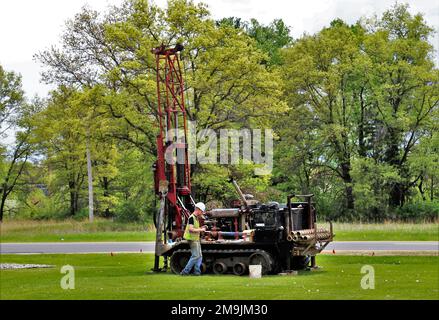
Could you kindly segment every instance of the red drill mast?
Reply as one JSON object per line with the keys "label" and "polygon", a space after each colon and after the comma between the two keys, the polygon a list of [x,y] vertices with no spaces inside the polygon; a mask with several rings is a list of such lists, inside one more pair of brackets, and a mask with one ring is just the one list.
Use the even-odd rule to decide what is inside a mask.
{"label": "red drill mast", "polygon": [[183,46],[178,44],[173,48],[167,48],[163,45],[152,50],[156,57],[157,95],[158,115],[160,131],[157,137],[157,160],[155,164],[155,191],[161,200],[160,212],[156,224],[157,231],[156,238],[156,258],[154,270],[159,270],[159,258],[167,249],[167,239],[175,239],[183,236],[185,219],[189,216],[194,204],[191,195],[190,168],[188,157],[187,134],[188,136],[187,119],[184,98],[184,85],[179,56],[179,52],[183,50]]}

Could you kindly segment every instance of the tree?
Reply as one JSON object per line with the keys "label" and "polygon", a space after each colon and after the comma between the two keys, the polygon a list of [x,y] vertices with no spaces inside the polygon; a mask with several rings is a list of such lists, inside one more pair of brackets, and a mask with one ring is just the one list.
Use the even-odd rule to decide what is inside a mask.
{"label": "tree", "polygon": [[[378,218],[406,202],[416,185],[423,191],[426,172],[435,172],[434,167],[435,160],[426,160],[432,151],[429,141],[437,130],[438,94],[438,71],[432,60],[432,46],[427,42],[431,31],[420,14],[412,16],[408,13],[406,5],[397,5],[386,11],[380,19],[362,20],[351,27],[340,20],[334,20],[330,26],[311,36],[307,35],[296,41],[292,47],[284,50],[284,74],[286,94],[292,109],[290,115],[279,122],[278,127],[286,150],[288,146],[293,146],[291,152],[284,152],[282,157],[287,169],[292,167],[303,178],[301,183],[305,188],[316,174],[322,174],[322,169],[327,170],[343,181],[345,193],[344,199],[345,207],[348,211],[357,215],[364,213]],[[359,207],[353,212],[355,200],[359,202]],[[421,154],[420,150],[428,150],[427,154]],[[277,178],[282,180],[282,172]],[[342,216],[347,217],[347,211]]]}
{"label": "tree", "polygon": [[[310,159],[313,167],[323,167],[329,169],[344,181],[345,187],[345,207],[349,210],[354,210],[354,200],[352,188],[351,161],[355,146],[353,136],[356,126],[354,112],[356,93],[353,89],[358,80],[354,67],[361,59],[358,49],[362,34],[357,34],[347,25],[336,20],[332,25],[313,36],[305,36],[297,41],[290,49],[286,49],[284,55],[284,80],[286,84],[286,93],[290,102],[293,107],[289,117],[285,119],[295,127],[302,128],[303,132],[314,147],[300,150],[298,154],[306,153],[315,150],[313,159],[305,155],[303,160]],[[302,146],[295,141],[293,145]],[[288,137],[286,131],[283,136]],[[304,135],[299,133],[299,137]]]}
{"label": "tree", "polygon": [[[25,169],[28,160],[31,154],[31,147],[28,140],[30,132],[30,126],[28,120],[31,114],[35,111],[36,105],[26,104],[23,91],[21,87],[21,77],[13,72],[6,72],[0,65],[0,134],[3,139],[6,135],[11,142],[6,145],[0,145],[1,156],[0,161],[0,222],[3,218],[7,199],[12,193]],[[15,140],[10,136],[15,132]]]}
{"label": "tree", "polygon": [[21,132],[17,134],[15,145],[11,149],[6,155],[2,154],[1,176],[0,199],[0,222],[2,221],[5,210],[6,201],[16,186],[19,179],[23,173],[26,165],[31,153],[31,148],[28,142],[29,132]]}
{"label": "tree", "polygon": [[[69,196],[69,215],[76,215],[81,208],[80,201],[83,187],[87,173],[87,153],[90,153],[90,161],[93,166],[95,182],[101,179],[108,180],[114,177],[115,173],[113,167],[116,155],[113,151],[112,139],[108,137],[108,124],[105,117],[101,117],[103,107],[102,95],[99,87],[81,91],[63,86],[51,93],[51,97],[47,102],[46,108],[34,116],[33,120],[34,128],[32,132],[32,143],[39,146],[40,151],[46,164],[54,175],[55,179],[53,188],[57,190],[63,190],[67,188]],[[110,196],[105,193],[103,197]],[[105,167],[104,173],[101,171]]]}
{"label": "tree", "polygon": [[[130,140],[144,152],[155,153],[156,113],[155,58],[151,52],[152,48],[161,44],[170,45],[181,43],[185,47],[182,57],[186,79],[187,102],[187,113],[190,120],[197,121],[201,128],[220,128],[232,123],[242,126],[249,126],[253,123],[266,124],[270,115],[285,110],[285,106],[280,100],[279,76],[270,73],[260,62],[267,58],[263,53],[255,48],[255,41],[235,28],[225,25],[216,26],[204,5],[181,0],[169,1],[167,10],[163,10],[145,1],[126,1],[121,8],[116,8],[101,18],[98,13],[86,8],[69,23],[63,37],[63,50],[53,49],[41,53],[36,56],[48,69],[44,77],[46,81],[79,86],[91,86],[98,83],[103,84],[107,89],[107,105],[112,116],[122,125],[127,125],[134,134],[117,134],[121,139]],[[134,135],[142,140],[133,139]]]}
{"label": "tree", "polygon": [[[84,7],[68,24],[62,38],[62,49],[54,48],[40,53],[36,56],[47,68],[43,78],[48,82],[81,88],[100,87],[103,104],[106,108],[104,115],[111,123],[109,134],[121,143],[130,143],[149,159],[156,154],[157,119],[155,61],[151,49],[162,44],[169,46],[179,43],[184,46],[181,58],[184,71],[186,91],[186,112],[190,121],[196,122],[198,130],[206,128],[214,129],[231,128],[271,127],[272,119],[287,109],[283,99],[279,72],[270,70],[264,63],[269,57],[258,48],[257,42],[248,35],[231,26],[217,25],[204,5],[182,0],[169,0],[167,9],[162,9],[146,1],[124,1],[121,7],[112,9],[103,15]],[[196,175],[201,166],[197,164],[192,167],[192,174]]]}
{"label": "tree", "polygon": [[22,89],[21,76],[13,72],[6,72],[0,64],[0,134],[4,135],[9,128],[14,124],[15,117],[18,110],[22,105],[24,101],[24,93]]}
{"label": "tree", "polygon": [[262,51],[267,54],[269,58],[268,61],[263,60],[263,63],[270,65],[279,65],[282,63],[280,49],[288,47],[292,44],[293,39],[290,35],[290,28],[286,25],[282,19],[275,19],[268,25],[263,25],[255,19],[252,19],[248,22],[236,17],[228,17],[217,21],[217,25],[225,25],[233,27],[237,29],[241,29],[247,33],[251,37],[256,40],[258,48]]}
{"label": "tree", "polygon": [[50,172],[55,173],[55,189],[62,190],[67,186],[69,195],[69,212],[73,217],[79,210],[79,201],[80,191],[86,174],[85,149],[83,127],[81,123],[85,114],[79,115],[80,111],[73,102],[77,93],[72,89],[66,87],[62,87],[57,91],[52,92],[46,108],[34,117],[33,143],[39,146],[39,150],[45,157],[45,163],[48,167]]}
{"label": "tree", "polygon": [[433,31],[425,22],[421,14],[411,15],[408,11],[408,5],[397,5],[384,13],[381,20],[365,24],[369,30],[365,40],[365,52],[370,57],[371,69],[369,81],[372,94],[375,100],[374,104],[377,111],[377,122],[383,134],[376,139],[376,143],[382,145],[382,152],[376,157],[379,162],[384,162],[396,169],[399,175],[399,180],[391,183],[390,198],[390,205],[394,207],[401,206],[406,202],[409,191],[422,176],[422,171],[413,172],[410,167],[411,154],[418,146],[422,138],[429,135],[428,129],[437,118],[439,96],[438,91],[439,73],[432,58],[433,48],[428,39]]}
{"label": "tree", "polygon": [[281,65],[281,58],[280,49],[285,48],[291,45],[293,40],[290,34],[290,28],[284,23],[282,19],[276,19],[267,26],[262,25],[255,19],[251,19],[249,24],[246,29],[247,33],[253,38],[257,41],[257,45],[261,50],[269,55],[268,65]]}

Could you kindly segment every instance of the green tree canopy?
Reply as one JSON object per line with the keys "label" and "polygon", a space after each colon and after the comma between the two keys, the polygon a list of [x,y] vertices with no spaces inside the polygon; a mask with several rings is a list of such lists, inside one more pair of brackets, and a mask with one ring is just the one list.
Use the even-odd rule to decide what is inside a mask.
{"label": "green tree canopy", "polygon": [[281,121],[279,126],[283,144],[293,146],[286,159],[280,159],[286,169],[292,166],[299,173],[302,188],[309,189],[309,181],[323,169],[344,183],[344,207],[353,213],[355,198],[363,209],[381,213],[386,211],[387,206],[394,207],[404,205],[414,185],[424,176],[425,168],[421,170],[415,164],[423,161],[424,156],[415,150],[432,137],[433,124],[437,123],[438,101],[438,71],[432,60],[433,48],[427,40],[432,31],[427,25],[420,14],[412,16],[405,5],[396,5],[391,9],[386,11],[380,19],[361,21],[351,27],[340,20],[332,21],[331,26],[313,35],[306,35],[296,41],[291,48],[284,50],[284,79],[287,98],[291,108],[290,115]]}

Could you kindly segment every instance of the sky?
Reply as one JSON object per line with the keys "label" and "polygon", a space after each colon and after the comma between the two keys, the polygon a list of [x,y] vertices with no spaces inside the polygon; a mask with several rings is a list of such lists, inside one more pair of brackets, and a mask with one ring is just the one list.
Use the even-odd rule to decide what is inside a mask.
{"label": "sky", "polygon": [[[110,5],[120,4],[123,0],[1,0],[0,5],[0,63],[5,70],[19,72],[22,76],[23,88],[28,98],[38,95],[42,97],[46,96],[51,87],[40,82],[41,65],[33,59],[33,55],[53,45],[57,46],[66,20],[73,17],[86,4],[97,10],[104,10]],[[379,15],[394,4],[396,0],[257,0],[203,0],[207,4],[214,19],[233,16],[247,20],[255,18],[266,25],[275,19],[281,18],[291,29],[291,33],[294,38],[300,37],[303,33],[313,34],[329,24],[334,18],[340,18],[349,23],[353,23],[363,16]],[[413,13],[422,12],[429,25],[435,28],[436,36],[431,40],[437,51],[439,47],[439,0],[408,0],[403,2],[410,4],[409,10]],[[163,8],[166,4],[166,0],[155,0],[154,2]],[[436,52],[436,65],[439,65],[439,58]]]}

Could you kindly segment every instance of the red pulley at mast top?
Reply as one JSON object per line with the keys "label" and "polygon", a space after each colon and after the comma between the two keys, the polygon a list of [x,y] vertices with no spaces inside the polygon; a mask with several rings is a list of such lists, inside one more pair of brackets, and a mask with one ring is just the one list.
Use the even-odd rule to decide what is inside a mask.
{"label": "red pulley at mast top", "polygon": [[[172,223],[172,229],[178,236],[182,236],[182,215],[188,216],[190,214],[189,210],[192,206],[190,174],[190,168],[188,157],[187,134],[188,136],[187,120],[184,97],[184,81],[182,73],[179,54],[183,49],[182,45],[178,44],[172,48],[167,48],[163,45],[152,50],[156,57],[156,70],[158,115],[160,129],[157,139],[157,160],[155,166],[155,192],[161,197],[166,196],[167,208],[167,215],[170,215]],[[160,185],[167,185],[167,193],[160,189]]]}

